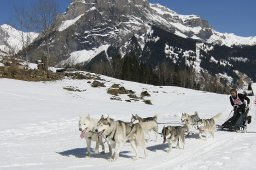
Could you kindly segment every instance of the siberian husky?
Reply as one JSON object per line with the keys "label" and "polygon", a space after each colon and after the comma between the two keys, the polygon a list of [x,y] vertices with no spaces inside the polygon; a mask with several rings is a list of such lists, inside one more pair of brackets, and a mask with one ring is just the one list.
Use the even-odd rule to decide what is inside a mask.
{"label": "siberian husky", "polygon": [[90,156],[91,154],[91,150],[90,152],[91,146],[91,140],[96,141],[96,144],[95,153],[99,153],[99,145],[103,146],[102,147],[103,153],[105,152],[105,149],[103,141],[103,137],[98,135],[95,131],[97,127],[97,124],[98,120],[93,118],[92,119],[89,115],[85,117],[80,116],[79,123],[79,130],[81,133],[80,135],[81,139],[85,138],[87,145],[87,151],[86,156]]}
{"label": "siberian husky", "polygon": [[167,139],[168,140],[168,144],[169,148],[168,152],[170,152],[172,149],[173,143],[177,143],[177,148],[181,149],[180,148],[180,144],[182,145],[182,149],[184,149],[185,141],[185,132],[187,128],[186,126],[169,126],[165,127],[165,125],[162,130],[163,142],[164,143],[165,143]]}
{"label": "siberian husky", "polygon": [[206,140],[207,137],[207,134],[211,134],[214,139],[214,134],[216,130],[216,122],[220,119],[221,113],[216,114],[214,117],[213,117],[210,119],[202,119],[198,120],[197,125],[199,131],[199,135],[202,140],[204,134]]}
{"label": "siberian husky", "polygon": [[188,134],[194,133],[196,129],[197,124],[200,119],[197,112],[196,111],[194,115],[190,115],[186,113],[182,113],[182,115],[181,119],[182,123],[186,125],[188,129]]}
{"label": "siberian husky", "polygon": [[135,124],[124,122],[119,120],[115,121],[114,119],[109,118],[109,115],[106,119],[103,115],[99,121],[98,120],[97,127],[97,131],[100,135],[104,135],[109,144],[111,145],[112,151],[110,161],[115,160],[119,158],[119,154],[120,150],[127,141],[129,140],[131,145],[134,150],[136,155],[133,159],[138,159],[138,154],[137,147],[140,146],[144,149],[145,158],[147,156],[144,135],[141,125],[137,123]]}
{"label": "siberian husky", "polygon": [[157,140],[158,128],[157,120],[157,116],[144,118],[139,117],[136,113],[135,115],[132,115],[131,121],[132,123],[137,122],[140,124],[144,132],[148,134],[150,131],[154,131],[155,132],[155,136],[156,136],[155,140]]}

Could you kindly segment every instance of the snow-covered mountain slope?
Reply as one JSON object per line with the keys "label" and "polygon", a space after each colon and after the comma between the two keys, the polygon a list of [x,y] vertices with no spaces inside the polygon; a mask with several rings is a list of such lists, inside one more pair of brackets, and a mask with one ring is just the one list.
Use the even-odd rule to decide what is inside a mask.
{"label": "snow-covered mountain slope", "polygon": [[[67,9],[66,13],[59,15],[52,27],[52,34],[47,35],[46,37],[52,39],[52,45],[58,48],[62,45],[63,50],[52,51],[53,55],[60,59],[65,60],[72,55],[70,53],[83,50],[89,53],[94,49],[96,50],[103,45],[122,46],[130,39],[132,35],[137,35],[144,37],[150,25],[154,25],[184,38],[191,38],[206,43],[230,46],[235,45],[256,45],[256,37],[240,37],[233,34],[225,33],[221,33],[213,29],[207,21],[195,15],[182,15],[175,12],[170,9],[159,4],[151,4],[146,0],[129,0],[131,1],[124,0],[116,1],[104,0],[100,2],[93,0],[82,1],[78,0],[73,0]],[[30,51],[33,53],[38,53],[37,50],[44,47],[43,40],[39,40],[35,44],[40,46],[35,48],[36,51]]]}
{"label": "snow-covered mountain slope", "polygon": [[[80,69],[107,75],[118,78],[160,85],[173,85],[204,90],[217,91],[221,93],[228,92],[225,88],[226,84],[240,87],[256,80],[255,67],[255,55],[256,45],[254,45],[255,38],[246,38],[238,37],[232,34],[222,34],[213,29],[207,21],[195,15],[181,15],[165,7],[158,4],[151,4],[146,0],[101,0],[103,1],[89,0],[84,1],[78,0],[73,0],[68,7],[66,12],[58,16],[47,35],[38,37],[29,47],[27,51],[30,61],[34,62],[39,59],[44,55],[46,47],[46,41],[50,42],[50,65],[54,66],[69,67],[76,67]],[[204,87],[204,83],[198,81],[212,83],[217,82],[214,88],[210,87]],[[132,68],[129,66],[137,66],[142,68]],[[143,73],[148,73],[152,76],[143,75]],[[183,78],[175,78],[176,74]],[[188,82],[179,82],[179,80],[184,80]],[[185,79],[183,75],[188,75]],[[140,70],[142,72],[133,72]]]}
{"label": "snow-covered mountain slope", "polygon": [[159,20],[162,21],[167,20],[169,25],[174,27],[175,29],[175,34],[185,37],[187,37],[209,43],[214,44],[230,46],[237,45],[256,45],[256,36],[248,37],[244,37],[238,36],[232,33],[222,33],[215,30],[209,25],[208,21],[204,20],[198,16],[194,15],[182,15],[175,12],[159,4],[150,4],[151,8],[155,11],[156,11],[159,16],[164,19]]}
{"label": "snow-covered mountain slope", "polygon": [[[148,151],[148,156],[145,160],[141,150],[139,153],[141,157],[136,162],[130,158],[135,154],[128,143],[121,149],[120,159],[115,162],[110,162],[106,160],[110,154],[92,154],[91,158],[85,158],[85,140],[81,140],[79,136],[78,125],[79,115],[85,115],[89,114],[94,117],[98,118],[103,114],[108,114],[113,118],[126,121],[130,121],[131,115],[136,113],[144,117],[158,115],[158,122],[163,123],[180,123],[180,117],[183,112],[193,113],[198,110],[200,118],[209,118],[221,111],[222,115],[219,125],[226,120],[229,115],[231,108],[228,96],[176,87],[166,86],[162,87],[136,83],[100,76],[106,87],[96,88],[92,88],[88,82],[89,80],[74,80],[66,79],[54,82],[27,82],[5,79],[0,79],[0,101],[1,105],[0,120],[0,169],[7,170],[18,169],[22,170],[37,169],[69,169],[73,170],[84,169],[156,169],[174,169],[178,170],[205,169],[214,170],[218,169],[233,170],[243,169],[250,170],[255,169],[256,139],[255,133],[256,129],[255,118],[255,111],[252,104],[250,113],[253,117],[253,121],[248,127],[248,133],[216,132],[214,139],[202,140],[195,138],[186,138],[185,148],[181,150],[174,148],[170,154],[166,152],[167,148],[167,144],[162,144],[163,140],[159,134],[157,141],[150,141],[146,144]],[[134,90],[137,95],[146,90],[152,95],[145,98],[152,101],[153,105],[147,105],[141,101],[126,102],[127,95],[119,95],[122,101],[110,100],[111,96],[105,92],[113,83],[118,83],[127,89]],[[68,91],[62,88],[71,86],[82,91],[80,92]],[[159,125],[159,132],[160,132],[163,125]],[[94,148],[95,144],[94,141],[92,147]]]}
{"label": "snow-covered mountain slope", "polygon": [[30,32],[28,33],[17,30],[9,25],[5,24],[1,25],[0,26],[0,55],[11,55],[16,53],[20,50],[21,50],[23,46],[26,46],[34,40],[38,35],[38,33]]}

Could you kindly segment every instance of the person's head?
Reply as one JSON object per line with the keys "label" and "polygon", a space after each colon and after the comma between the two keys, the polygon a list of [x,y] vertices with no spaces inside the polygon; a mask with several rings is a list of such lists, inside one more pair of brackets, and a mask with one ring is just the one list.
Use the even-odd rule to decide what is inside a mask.
{"label": "person's head", "polygon": [[230,93],[232,97],[236,97],[237,96],[237,92],[236,89],[232,89],[231,88]]}

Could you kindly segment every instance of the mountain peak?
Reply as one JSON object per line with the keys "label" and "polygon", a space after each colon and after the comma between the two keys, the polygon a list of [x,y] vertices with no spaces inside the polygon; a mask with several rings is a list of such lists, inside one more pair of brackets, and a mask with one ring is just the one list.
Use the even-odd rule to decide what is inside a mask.
{"label": "mountain peak", "polygon": [[[0,53],[0,55],[5,55],[17,53],[18,51],[22,49],[22,41],[27,41],[27,37],[29,37],[31,43],[38,35],[38,33],[30,32],[23,32],[14,28],[11,26],[7,24],[2,24],[4,25],[0,25],[0,49],[2,53]],[[23,34],[23,38],[22,36]]]}

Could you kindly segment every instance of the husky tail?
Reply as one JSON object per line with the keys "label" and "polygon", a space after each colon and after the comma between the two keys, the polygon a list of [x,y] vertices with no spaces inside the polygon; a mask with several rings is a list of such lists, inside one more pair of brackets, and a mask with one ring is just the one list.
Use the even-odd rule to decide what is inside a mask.
{"label": "husky tail", "polygon": [[153,118],[154,121],[157,122],[158,114],[155,114]]}
{"label": "husky tail", "polygon": [[220,113],[216,114],[213,118],[214,122],[217,122],[220,118],[222,113]]}

